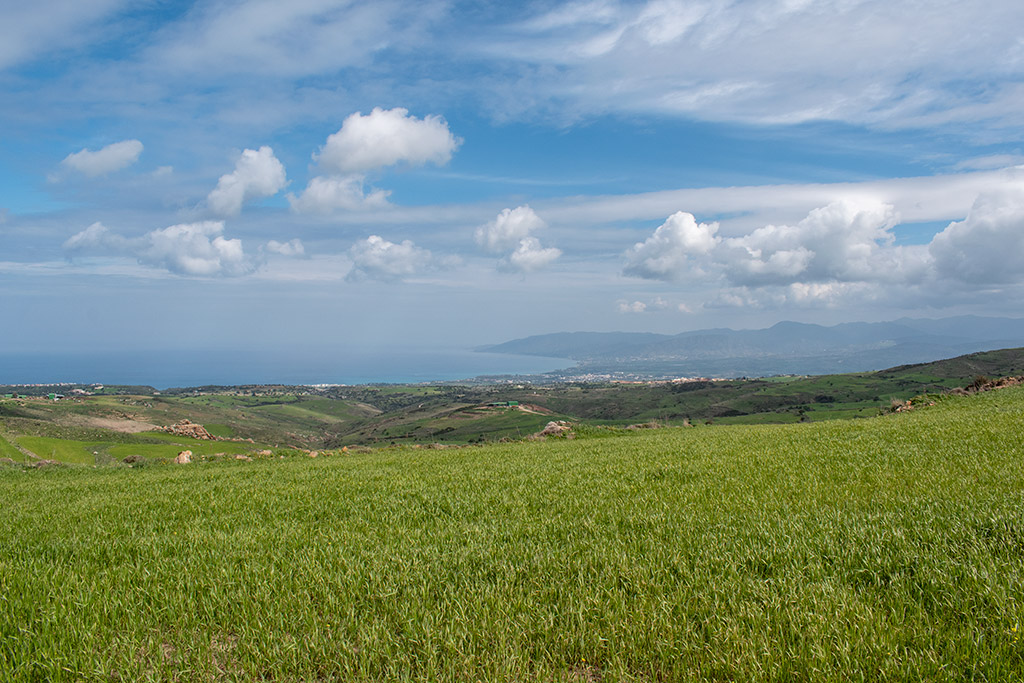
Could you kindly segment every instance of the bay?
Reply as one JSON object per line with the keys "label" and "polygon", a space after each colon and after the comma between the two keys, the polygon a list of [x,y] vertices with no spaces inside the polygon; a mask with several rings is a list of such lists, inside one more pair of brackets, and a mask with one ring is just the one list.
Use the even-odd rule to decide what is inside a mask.
{"label": "bay", "polygon": [[195,349],[104,351],[72,353],[36,353],[0,354],[0,384],[90,383],[146,385],[159,389],[213,385],[271,384],[341,384],[412,383],[452,381],[487,375],[539,374],[572,366],[572,361],[564,359],[476,352],[465,349],[382,348],[374,349],[338,347],[328,348],[298,348],[291,351],[238,349]]}

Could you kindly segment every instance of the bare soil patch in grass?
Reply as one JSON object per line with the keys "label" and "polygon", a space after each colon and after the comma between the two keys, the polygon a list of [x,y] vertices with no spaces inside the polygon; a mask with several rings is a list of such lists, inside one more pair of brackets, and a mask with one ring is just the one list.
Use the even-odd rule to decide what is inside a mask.
{"label": "bare soil patch in grass", "polygon": [[131,434],[157,430],[160,426],[149,422],[125,418],[112,418],[84,415],[68,415],[59,421],[65,425],[107,429],[118,432]]}

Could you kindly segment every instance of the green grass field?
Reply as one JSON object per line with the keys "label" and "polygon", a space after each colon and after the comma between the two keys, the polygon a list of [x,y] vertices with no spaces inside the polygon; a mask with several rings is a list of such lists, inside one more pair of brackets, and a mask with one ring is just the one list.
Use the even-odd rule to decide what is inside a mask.
{"label": "green grass field", "polygon": [[4,435],[0,434],[0,458],[8,458],[17,462],[22,462],[26,456],[11,444]]}
{"label": "green grass field", "polygon": [[182,450],[191,450],[194,456],[208,456],[216,454],[246,454],[259,447],[251,444],[216,441],[207,441],[175,437],[173,442],[165,444],[120,444],[108,447],[106,451],[111,457],[120,460],[130,455],[139,455],[149,458],[173,459]]}
{"label": "green grass field", "polygon": [[[65,464],[108,465],[116,463],[131,455],[137,455],[153,459],[172,459],[183,450],[190,450],[196,456],[247,454],[265,447],[264,445],[241,442],[200,440],[171,434],[154,432],[131,435],[121,435],[124,440],[121,444],[102,438],[112,436],[113,432],[105,432],[90,440],[35,436],[18,436],[16,443],[42,459],[55,460]],[[25,461],[26,456],[15,449],[8,447],[9,456],[17,462]]]}
{"label": "green grass field", "polygon": [[579,438],[446,450],[395,448],[342,457],[123,468],[0,468],[0,679],[7,681],[238,680],[343,681],[1018,681],[1024,679],[1024,410],[1024,389],[1007,389],[882,418],[789,425],[725,426],[630,431],[589,429]]}
{"label": "green grass field", "polygon": [[22,436],[17,439],[17,443],[42,459],[49,459],[71,464],[86,464],[91,465],[95,463],[94,448],[97,444],[88,443],[83,441],[57,438],[29,436]]}

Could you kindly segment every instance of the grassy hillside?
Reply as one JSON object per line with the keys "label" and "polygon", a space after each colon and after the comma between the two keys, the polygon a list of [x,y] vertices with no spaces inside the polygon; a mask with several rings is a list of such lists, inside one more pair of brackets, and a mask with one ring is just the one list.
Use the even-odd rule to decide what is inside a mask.
{"label": "grassy hillside", "polygon": [[[895,399],[904,400],[920,394],[940,392],[970,383],[977,374],[998,376],[1024,373],[1024,349],[1010,349],[961,357],[921,366],[907,366],[879,372],[803,377],[790,377],[674,383],[577,383],[546,385],[504,385],[469,387],[440,387],[431,395],[410,395],[403,400],[402,388],[391,388],[387,403],[380,402],[375,388],[342,387],[331,393],[339,399],[375,404],[382,414],[358,423],[352,430],[339,432],[328,444],[334,446],[356,443],[382,443],[429,440],[462,443],[481,437],[490,440],[529,433],[537,423],[537,415],[547,415],[549,419],[568,419],[595,424],[620,425],[656,420],[667,423],[699,422],[763,424],[875,416]],[[472,410],[490,401],[516,401],[532,411],[504,411],[503,429],[491,429],[491,423],[474,424]],[[450,421],[452,416],[461,418],[457,426]]]}
{"label": "grassy hillside", "polygon": [[1024,375],[1024,349],[1003,349],[970,354],[949,359],[923,364],[901,366],[875,373],[883,378],[900,376],[909,378],[916,377],[929,380],[933,378],[956,379],[978,375],[994,376],[999,375]]}
{"label": "grassy hillside", "polygon": [[448,450],[394,448],[334,458],[218,462],[143,468],[0,468],[0,597],[0,670],[7,681],[193,680],[648,681],[1022,680],[1024,674],[1024,465],[1024,388],[947,399],[932,407],[866,420],[784,425],[648,430],[586,438]]}
{"label": "grassy hillside", "polygon": [[[880,372],[810,377],[781,377],[739,380],[642,383],[589,383],[408,386],[302,387],[210,387],[178,390],[164,394],[75,396],[55,403],[44,398],[0,399],[0,431],[13,444],[39,457],[90,464],[109,462],[134,444],[137,454],[157,453],[151,446],[161,442],[153,430],[187,418],[203,425],[215,436],[277,448],[336,449],[346,446],[427,443],[467,444],[523,438],[540,430],[549,420],[569,420],[580,424],[618,426],[654,421],[678,425],[686,423],[747,424],[786,423],[875,416],[894,401],[968,384],[979,374],[999,376],[1024,373],[1024,348],[972,355],[920,366],[906,366]],[[213,452],[238,452],[237,446],[214,447]],[[65,447],[44,439],[61,439],[76,442]],[[489,406],[510,401],[519,405]],[[0,451],[11,452],[1,442]],[[182,449],[190,444],[177,440]]]}

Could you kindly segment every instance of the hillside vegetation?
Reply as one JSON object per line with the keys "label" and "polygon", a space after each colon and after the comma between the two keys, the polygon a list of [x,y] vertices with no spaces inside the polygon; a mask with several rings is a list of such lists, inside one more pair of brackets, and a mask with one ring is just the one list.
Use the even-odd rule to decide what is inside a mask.
{"label": "hillside vegetation", "polygon": [[[339,449],[343,447],[438,443],[456,445],[523,439],[539,431],[552,419],[588,426],[623,427],[636,424],[785,423],[874,416],[897,400],[904,401],[919,394],[938,393],[971,383],[977,375],[1003,376],[1024,374],[1024,348],[974,354],[926,365],[904,366],[879,372],[821,376],[679,382],[522,384],[513,382],[485,385],[404,385],[305,387],[264,386],[187,388],[160,392],[140,387],[105,387],[102,394],[77,395],[55,402],[44,398],[51,387],[18,388],[16,393],[35,392],[28,399],[0,399],[0,456],[30,462],[33,457],[88,464],[112,464],[132,455],[150,458],[171,458],[181,449],[230,455],[268,449]],[[184,419],[199,423],[222,442],[200,442],[153,431]]]}
{"label": "hillside vegetation", "polygon": [[1024,388],[940,400],[935,406],[869,419],[789,425],[701,427],[624,432],[583,430],[579,437],[442,451],[399,447],[329,458],[288,457],[133,468],[0,468],[0,597],[0,670],[8,681],[194,680],[647,681],[1022,680],[1024,644],[1019,636],[1024,608]]}

